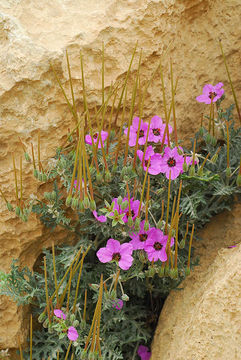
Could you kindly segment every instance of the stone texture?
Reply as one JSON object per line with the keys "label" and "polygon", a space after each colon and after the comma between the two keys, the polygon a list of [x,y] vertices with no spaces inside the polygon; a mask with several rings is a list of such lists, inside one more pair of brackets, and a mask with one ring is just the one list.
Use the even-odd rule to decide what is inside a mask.
{"label": "stone texture", "polygon": [[[31,0],[1,0],[0,7],[0,159],[1,168],[0,187],[9,200],[13,199],[13,177],[11,153],[14,152],[18,163],[21,152],[18,136],[29,146],[31,140],[36,147],[37,128],[41,130],[42,158],[44,162],[55,153],[55,147],[64,142],[67,127],[73,128],[74,122],[52,73],[49,62],[53,64],[64,86],[68,90],[68,79],[65,56],[66,48],[69,53],[78,110],[82,110],[79,51],[83,53],[90,111],[101,102],[101,83],[100,79],[101,57],[101,43],[105,42],[106,64],[106,88],[124,78],[135,43],[138,41],[138,54],[143,48],[142,67],[142,81],[147,80],[159,61],[160,57],[170,43],[168,56],[162,60],[167,80],[169,57],[173,59],[175,76],[180,77],[176,99],[176,109],[180,136],[188,139],[192,131],[198,127],[201,111],[206,111],[205,105],[196,103],[195,97],[200,94],[204,83],[223,81],[227,92],[227,104],[232,100],[217,40],[221,37],[237,94],[241,95],[240,52],[240,25],[241,5],[239,0],[226,0],[221,2],[217,0],[158,0],[91,0],[87,1],[71,0],[43,0],[39,2]],[[35,217],[31,216],[30,221],[26,224],[21,223],[14,215],[6,210],[4,202],[0,201],[0,269],[8,270],[12,257],[18,257],[22,263],[32,267],[43,246],[49,246],[52,240]],[[16,335],[21,333],[21,315],[13,304],[1,298],[0,322],[0,347],[16,347]],[[160,77],[156,76],[149,90],[144,109],[144,118],[156,114],[164,115],[161,97]],[[33,180],[31,166],[24,164],[24,194],[39,193],[42,187]],[[64,236],[59,228],[54,238],[61,242]],[[137,67],[137,58],[132,68]],[[171,89],[168,83],[167,90]]]}
{"label": "stone texture", "polygon": [[[152,347],[152,360],[200,360],[240,360],[241,345],[240,341],[241,327],[241,300],[240,295],[241,273],[241,247],[240,240],[241,218],[241,204],[237,204],[231,212],[226,212],[215,217],[204,229],[200,235],[204,240],[193,245],[200,256],[200,266],[196,267],[189,277],[180,285],[183,291],[172,291],[169,295],[160,316]],[[228,248],[236,243],[238,247]]]}

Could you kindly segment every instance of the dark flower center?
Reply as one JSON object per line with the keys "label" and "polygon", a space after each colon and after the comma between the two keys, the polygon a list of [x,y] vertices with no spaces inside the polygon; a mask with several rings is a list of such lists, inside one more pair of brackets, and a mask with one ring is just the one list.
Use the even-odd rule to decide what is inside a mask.
{"label": "dark flower center", "polygon": [[216,96],[218,95],[214,92],[209,92],[209,98],[212,99]]}
{"label": "dark flower center", "polygon": [[158,251],[162,249],[163,246],[162,245],[160,242],[155,242],[154,245],[154,249]]}
{"label": "dark flower center", "polygon": [[139,240],[142,242],[146,241],[148,236],[147,234],[140,234],[139,236]]}
{"label": "dark flower center", "polygon": [[[134,217],[135,215],[134,211],[132,209],[131,211],[131,216]],[[126,216],[129,217],[130,216],[129,209],[126,213]]]}
{"label": "dark flower center", "polygon": [[167,163],[169,167],[174,167],[176,164],[176,160],[172,157],[168,159]]}
{"label": "dark flower center", "polygon": [[98,133],[95,133],[93,136],[94,140],[95,139],[98,137]]}
{"label": "dark flower center", "polygon": [[152,130],[154,135],[157,136],[161,135],[160,134],[160,128],[156,128]]}
{"label": "dark flower center", "polygon": [[[148,165],[148,161],[150,160],[145,160],[144,165],[145,163],[146,168]],[[151,165],[151,160],[150,163],[149,168]]]}
{"label": "dark flower center", "polygon": [[[139,138],[144,137],[144,130],[140,130],[139,133]],[[136,133],[137,133],[137,132],[136,131]]]}
{"label": "dark flower center", "polygon": [[120,253],[114,253],[112,256],[112,260],[120,261],[121,257]]}

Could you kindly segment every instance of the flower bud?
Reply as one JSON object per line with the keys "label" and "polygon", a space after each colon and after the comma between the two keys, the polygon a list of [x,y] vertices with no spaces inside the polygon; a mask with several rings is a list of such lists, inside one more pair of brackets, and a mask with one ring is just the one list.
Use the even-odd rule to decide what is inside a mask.
{"label": "flower bud", "polygon": [[78,320],[74,320],[73,323],[73,325],[75,328],[79,326],[79,321]]}
{"label": "flower bud", "polygon": [[204,128],[202,127],[200,127],[199,132],[200,136],[202,137],[204,134]]}
{"label": "flower bud", "polygon": [[212,139],[211,135],[210,134],[209,132],[206,136],[205,140],[207,144],[210,144]]}
{"label": "flower bud", "polygon": [[130,215],[128,218],[128,222],[127,223],[129,227],[132,227],[134,223],[132,218]]}
{"label": "flower bud", "polygon": [[195,174],[195,169],[193,165],[189,168],[189,174],[190,176],[194,176]]}
{"label": "flower bud", "polygon": [[159,277],[164,277],[165,275],[165,268],[164,267],[160,267],[158,273]]}
{"label": "flower bud", "polygon": [[47,318],[43,323],[43,327],[45,328],[49,328],[48,327],[49,322]]}
{"label": "flower bud", "polygon": [[179,248],[182,249],[185,247],[185,239],[183,238],[179,244]]}
{"label": "flower bud", "polygon": [[186,162],[186,160],[183,164],[183,171],[186,172],[188,171],[188,166]]}
{"label": "flower bud", "polygon": [[123,301],[129,301],[129,298],[127,294],[123,294],[121,298]]}
{"label": "flower bud", "polygon": [[93,198],[91,201],[90,199],[90,209],[91,211],[95,211],[96,209],[96,204]]}
{"label": "flower bud", "polygon": [[241,185],[241,174],[238,174],[236,181],[237,186],[240,187]]}
{"label": "flower bud", "polygon": [[84,212],[84,208],[85,210],[84,205],[84,204],[82,200],[79,200],[78,203],[78,208],[80,212]]}
{"label": "flower bud", "polygon": [[31,160],[31,159],[27,152],[25,152],[24,155],[26,161],[30,162]]}
{"label": "flower bud", "polygon": [[169,276],[173,279],[177,279],[178,277],[178,270],[174,268],[172,269],[170,269],[170,273]]}
{"label": "flower bud", "polygon": [[48,327],[48,333],[50,334],[54,333],[54,331],[52,327]]}
{"label": "flower bud", "polygon": [[43,312],[39,315],[38,319],[39,323],[42,323],[44,320],[46,316],[47,315]]}
{"label": "flower bud", "polygon": [[13,205],[12,207],[11,203],[7,202],[6,205],[9,211],[13,211]]}
{"label": "flower bud", "polygon": [[216,146],[217,142],[217,140],[213,135],[211,139],[211,144],[212,146]]}
{"label": "flower bud", "polygon": [[185,270],[185,272],[186,276],[190,275],[190,267],[187,267]]}
{"label": "flower bud", "polygon": [[122,203],[122,199],[123,200],[121,196],[120,195],[117,199],[117,203],[120,207]]}
{"label": "flower bud", "polygon": [[230,167],[227,167],[226,170],[226,176],[229,177],[231,176],[231,171]]}
{"label": "flower bud", "polygon": [[121,210],[123,210],[123,211],[127,208],[129,204],[127,200],[123,201],[125,202],[122,202],[120,206],[121,206]]}
{"label": "flower bud", "polygon": [[36,169],[34,169],[33,173],[35,178],[38,179],[38,170]]}
{"label": "flower bud", "polygon": [[164,272],[165,276],[169,276],[170,274],[170,272],[169,265],[166,265],[164,269]]}
{"label": "flower bud", "polygon": [[148,231],[150,227],[149,224],[149,222],[147,221],[145,221],[144,226],[144,231]]}
{"label": "flower bud", "polygon": [[66,199],[66,200],[65,204],[66,202],[66,206],[70,206],[72,202],[72,198],[70,194]]}
{"label": "flower bud", "polygon": [[135,221],[134,231],[137,232],[141,231],[140,230],[140,224],[141,220],[138,216]]}
{"label": "flower bud", "polygon": [[88,196],[85,196],[83,202],[85,210],[86,208],[87,210],[90,206],[90,202]]}
{"label": "flower bud", "polygon": [[[71,314],[70,317],[70,322],[73,323],[75,319],[75,315],[73,314]],[[73,324],[73,326],[74,326],[74,325]]]}
{"label": "flower bud", "polygon": [[145,251],[143,250],[139,250],[138,255],[139,259],[142,263],[146,263],[147,261],[147,256]]}
{"label": "flower bud", "polygon": [[19,216],[20,216],[21,212],[21,210],[19,206],[17,206],[15,210],[16,215]]}
{"label": "flower bud", "polygon": [[110,182],[111,180],[111,175],[109,171],[108,170],[105,174],[105,180],[106,182]]}
{"label": "flower bud", "polygon": [[203,175],[203,169],[201,168],[199,168],[197,173],[198,175],[198,176],[202,177]]}
{"label": "flower bud", "polygon": [[78,199],[76,198],[72,198],[71,208],[74,210],[77,209],[78,203]]}
{"label": "flower bud", "polygon": [[103,178],[101,173],[99,172],[97,172],[96,176],[96,180],[99,185],[101,183]]}

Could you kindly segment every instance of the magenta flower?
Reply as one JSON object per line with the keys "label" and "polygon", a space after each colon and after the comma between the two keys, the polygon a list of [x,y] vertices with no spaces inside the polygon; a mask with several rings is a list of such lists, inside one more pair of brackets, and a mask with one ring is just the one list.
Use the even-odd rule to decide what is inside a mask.
{"label": "magenta flower", "polygon": [[[151,145],[147,147],[145,155],[145,159],[143,163],[143,167],[145,171],[146,171],[148,163],[149,157],[151,158],[149,167],[148,172],[149,173],[153,175],[156,175],[160,173],[161,171],[161,164],[162,158],[161,154],[155,153]],[[143,158],[143,151],[139,150],[137,150],[137,154],[141,162],[142,162]]]}
{"label": "magenta flower", "polygon": [[98,216],[97,211],[95,210],[92,212],[94,216],[98,221],[102,223],[107,221],[107,217],[103,215]]}
{"label": "magenta flower", "polygon": [[66,316],[63,311],[58,309],[54,309],[54,315],[58,318],[65,320],[66,318]]}
{"label": "magenta flower", "polygon": [[140,231],[137,233],[132,233],[130,236],[132,240],[129,243],[133,246],[133,250],[139,250],[144,249],[145,244],[148,238],[149,234],[151,230],[151,229],[155,229],[153,228],[151,228],[147,231],[144,230],[144,226],[145,220],[143,220],[140,224]]}
{"label": "magenta flower", "polygon": [[[164,262],[167,260],[166,248],[168,237],[168,235],[164,235],[162,231],[158,229],[154,228],[152,228],[149,233],[148,240],[145,242],[144,249],[147,253],[149,262],[150,261],[154,261],[154,262],[158,261],[158,259]],[[170,246],[173,246],[174,242],[174,238],[171,238]]]}
{"label": "magenta flower", "polygon": [[121,310],[123,306],[123,300],[119,299],[115,299],[117,300],[113,300],[113,304],[112,307],[116,309],[117,310]]}
{"label": "magenta flower", "polygon": [[[104,146],[104,141],[106,140],[108,136],[108,132],[104,131],[101,131],[101,138]],[[85,142],[88,144],[92,145],[92,141],[90,133],[89,135],[88,133],[85,137]],[[97,132],[93,134],[93,138],[95,145],[98,139],[99,132]],[[99,138],[98,144],[98,148],[101,149],[101,143]]]}
{"label": "magenta flower", "polygon": [[141,345],[138,347],[137,354],[140,356],[141,360],[149,360],[151,356],[151,352],[150,354],[148,347]]}
{"label": "magenta flower", "polygon": [[203,93],[195,99],[199,102],[203,102],[206,104],[210,104],[211,102],[212,96],[213,98],[213,103],[217,101],[223,95],[224,91],[224,89],[222,89],[223,83],[220,82],[214,86],[210,84],[205,85],[203,88]]}
{"label": "magenta flower", "polygon": [[68,332],[67,335],[69,339],[69,340],[74,341],[76,341],[79,336],[77,330],[72,326],[68,328]]}
{"label": "magenta flower", "polygon": [[171,170],[171,180],[176,179],[183,170],[184,157],[181,155],[179,155],[176,147],[172,149],[168,147],[166,147],[164,151],[164,155],[162,156],[161,165],[160,163],[161,168],[161,172],[166,174],[167,179],[169,179],[169,173]]}
{"label": "magenta flower", "polygon": [[[129,214],[129,204],[123,211],[121,208],[118,204],[117,202],[117,198],[115,198],[112,200],[112,204],[114,202],[115,206],[114,204],[113,210],[117,210],[119,214],[125,214],[125,216],[121,219],[125,222],[123,223],[127,223],[129,215],[131,215],[133,220],[137,217],[139,208],[140,201],[138,200],[134,200],[134,198],[131,198],[130,201],[131,214]],[[128,199],[126,196],[124,199],[123,197],[123,202],[128,201]],[[114,213],[109,214],[112,215],[114,215]]]}
{"label": "magenta flower", "polygon": [[[137,117],[135,117],[132,122],[132,124],[130,127],[129,141],[129,145],[130,147],[135,146],[136,142],[137,134],[138,130],[139,118]],[[144,145],[146,141],[147,130],[149,125],[141,120],[141,124],[140,127],[138,144],[140,145]],[[125,135],[129,134],[128,133],[128,129],[127,127],[124,131]]]}
{"label": "magenta flower", "polygon": [[118,264],[120,268],[124,270],[128,270],[131,266],[133,261],[133,257],[131,256],[133,251],[133,249],[132,245],[128,243],[120,244],[120,242],[114,239],[108,239],[106,247],[101,248],[98,250],[96,254],[99,260],[103,263],[114,261],[112,260],[117,261]]}
{"label": "magenta flower", "polygon": [[[148,139],[149,142],[153,142],[155,143],[162,142],[163,137],[166,125],[164,124],[163,123],[161,118],[157,116],[155,116],[151,119],[150,128]],[[172,131],[172,127],[169,125],[168,124],[169,133],[173,132]],[[167,144],[167,136],[166,134],[164,144]]]}

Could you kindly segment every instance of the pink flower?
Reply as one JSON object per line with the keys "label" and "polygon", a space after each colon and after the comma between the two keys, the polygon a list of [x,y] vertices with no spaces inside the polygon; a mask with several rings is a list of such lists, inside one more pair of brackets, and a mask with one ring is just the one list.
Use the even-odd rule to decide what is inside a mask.
{"label": "pink flower", "polygon": [[54,309],[54,315],[58,318],[65,320],[66,319],[66,315],[64,314],[62,310],[56,309]]}
{"label": "pink flower", "polygon": [[140,345],[137,351],[137,354],[140,356],[141,360],[149,360],[151,356],[151,352],[150,354],[148,347],[141,345]]}
{"label": "pink flower", "polygon": [[133,257],[131,256],[133,251],[133,249],[132,245],[128,243],[120,244],[120,242],[114,239],[108,239],[106,247],[101,248],[98,250],[96,254],[99,260],[103,263],[114,261],[112,260],[117,261],[118,264],[120,268],[124,270],[128,270],[131,266],[133,261]]}
{"label": "pink flower", "polygon": [[[137,117],[135,117],[132,122],[132,124],[130,127],[129,142],[129,146],[135,146],[136,142],[137,135],[139,122],[139,118]],[[149,125],[141,120],[138,143],[140,145],[144,145],[146,141],[147,130]],[[125,135],[129,134],[128,133],[128,129],[127,127],[124,131]]]}
{"label": "pink flower", "polygon": [[68,328],[68,332],[67,337],[68,335],[69,340],[74,341],[76,341],[79,335],[78,334],[77,330],[72,326]]}
{"label": "pink flower", "polygon": [[[117,198],[115,198],[111,201],[116,205],[114,205],[113,210],[117,210],[119,214],[124,214],[125,212],[125,216],[121,219],[126,223],[128,222],[129,212],[129,204],[123,211],[121,208],[118,204],[117,202]],[[137,217],[139,208],[140,201],[138,200],[134,200],[132,197],[130,200],[131,215],[133,220]],[[123,197],[123,202],[126,201],[128,201],[128,199],[126,196],[124,199]],[[109,214],[111,215],[115,214],[113,213]]]}
{"label": "pink flower", "polygon": [[178,154],[177,148],[176,147],[172,149],[168,147],[166,147],[164,151],[164,154],[162,158],[160,166],[161,166],[161,172],[166,174],[167,179],[169,179],[169,173],[171,170],[171,180],[176,179],[183,170],[184,157]]}
{"label": "pink flower", "polygon": [[[161,118],[157,116],[155,116],[151,119],[149,135],[148,137],[148,141],[158,143],[158,142],[162,142],[163,137],[166,125],[164,124],[163,123]],[[168,124],[169,133],[173,132],[172,131],[172,127],[169,125]],[[164,144],[167,144],[167,134],[165,138]]]}
{"label": "pink flower", "polygon": [[117,300],[113,300],[113,304],[112,307],[116,309],[117,310],[121,310],[123,306],[123,300],[119,299],[115,299]]}
{"label": "pink flower", "polygon": [[[106,140],[108,136],[108,132],[105,131],[101,131],[101,138],[104,146],[104,141]],[[92,141],[90,133],[89,135],[88,133],[85,137],[85,142],[88,144],[92,145]],[[93,134],[93,138],[95,144],[96,143],[98,139],[98,136],[99,132],[97,132]],[[101,143],[99,138],[98,144],[98,148],[101,149]]]}
{"label": "pink flower", "polygon": [[199,102],[203,102],[206,104],[210,104],[211,102],[212,96],[213,98],[213,103],[217,101],[223,95],[224,91],[224,89],[222,89],[223,83],[220,82],[214,86],[210,84],[205,85],[203,88],[203,93],[195,99]]}
{"label": "pink flower", "polygon": [[[147,253],[149,262],[154,260],[154,262],[158,261],[158,259],[164,262],[167,260],[166,248],[168,237],[168,235],[164,235],[162,231],[158,229],[154,228],[152,228],[149,233],[149,236],[147,241],[145,242],[144,249]],[[170,246],[173,246],[174,242],[174,238],[171,238]]]}
{"label": "pink flower", "polygon": [[132,240],[129,243],[133,246],[133,250],[139,250],[144,249],[145,244],[148,238],[149,238],[149,234],[151,230],[151,229],[155,229],[153,228],[151,228],[147,231],[144,230],[144,226],[145,220],[143,220],[140,224],[140,230],[137,234],[133,233],[130,236]]}
{"label": "pink flower", "polygon": [[100,222],[102,222],[102,223],[107,221],[107,217],[103,215],[98,216],[97,211],[95,210],[92,212],[95,218]]}
{"label": "pink flower", "polygon": [[[146,171],[148,163],[149,157],[151,158],[149,167],[148,172],[149,173],[153,175],[156,175],[160,173],[161,171],[161,164],[162,158],[161,154],[159,154],[155,153],[151,145],[147,147],[145,155],[145,159],[143,165],[144,170]],[[143,151],[139,150],[137,150],[137,154],[141,162],[142,162],[143,156]]]}

